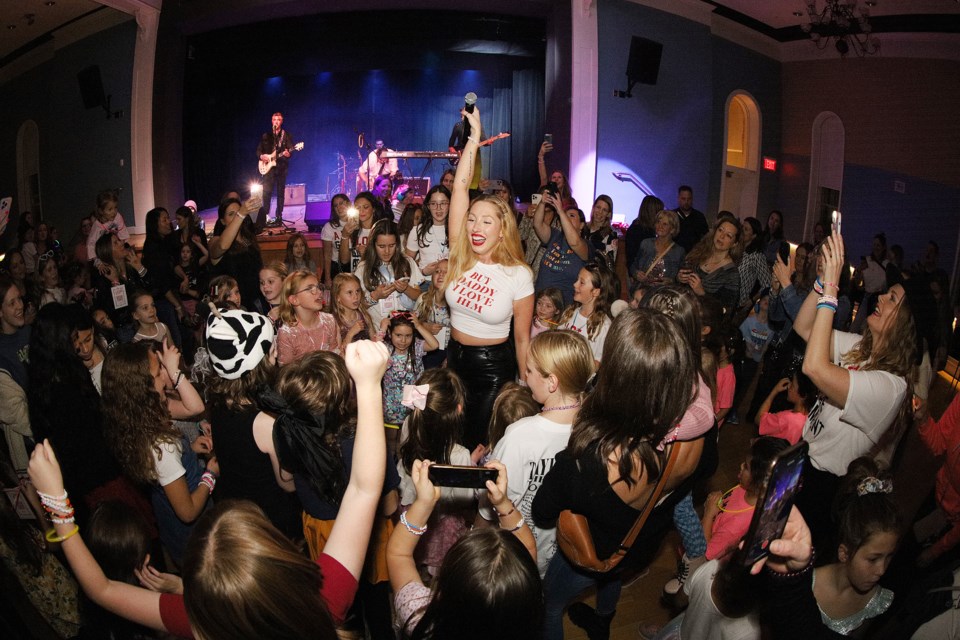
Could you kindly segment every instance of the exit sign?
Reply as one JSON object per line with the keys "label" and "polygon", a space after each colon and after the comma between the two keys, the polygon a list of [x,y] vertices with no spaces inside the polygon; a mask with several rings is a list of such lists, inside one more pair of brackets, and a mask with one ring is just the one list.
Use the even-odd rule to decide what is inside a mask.
{"label": "exit sign", "polygon": [[763,169],[769,171],[776,171],[777,165],[777,160],[773,158],[764,156],[763,159]]}

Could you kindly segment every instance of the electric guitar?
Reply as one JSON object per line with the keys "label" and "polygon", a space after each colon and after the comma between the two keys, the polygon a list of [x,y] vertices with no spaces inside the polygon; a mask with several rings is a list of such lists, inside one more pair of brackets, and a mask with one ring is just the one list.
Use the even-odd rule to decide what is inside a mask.
{"label": "electric guitar", "polygon": [[[277,152],[275,151],[271,154],[269,154],[269,159],[265,161],[260,159],[258,162],[258,167],[260,175],[266,175],[271,169],[277,165]],[[305,144],[304,142],[299,142],[293,146],[292,151],[300,151],[304,148]]]}
{"label": "electric guitar", "polygon": [[[481,147],[490,145],[500,139],[511,137],[511,132],[502,132],[499,134],[489,137],[481,142],[477,145]],[[459,159],[462,154],[462,150],[456,150],[451,147],[449,151],[457,153],[457,158],[449,160],[449,164],[452,166],[457,166]]]}

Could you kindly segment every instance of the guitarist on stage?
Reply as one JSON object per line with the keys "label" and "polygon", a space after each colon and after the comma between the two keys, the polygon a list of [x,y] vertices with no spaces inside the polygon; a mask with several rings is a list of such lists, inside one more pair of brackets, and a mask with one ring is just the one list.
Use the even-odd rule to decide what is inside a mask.
{"label": "guitarist on stage", "polygon": [[[284,207],[285,189],[290,156],[294,145],[292,136],[282,128],[283,116],[279,111],[272,115],[272,129],[262,135],[257,151],[260,160],[268,163],[271,159],[276,158],[276,165],[264,175],[262,196],[263,203],[255,225],[258,233],[262,232],[265,226],[283,226],[282,213]],[[277,201],[275,219],[268,224],[266,219],[269,212],[271,199],[275,190]]]}

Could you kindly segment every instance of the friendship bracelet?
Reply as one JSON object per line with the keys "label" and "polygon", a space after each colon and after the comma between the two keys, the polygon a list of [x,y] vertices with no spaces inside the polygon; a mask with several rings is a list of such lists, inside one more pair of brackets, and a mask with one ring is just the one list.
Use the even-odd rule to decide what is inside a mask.
{"label": "friendship bracelet", "polygon": [[823,295],[818,298],[818,303],[828,303],[834,305],[838,305],[839,301],[837,297],[826,294]]}
{"label": "friendship bracelet", "polygon": [[180,383],[183,377],[183,372],[178,370],[178,374],[175,382],[173,386],[174,389],[176,389]]}
{"label": "friendship bracelet", "polygon": [[49,494],[46,494],[37,490],[37,493],[40,498],[43,499],[45,498],[52,501],[63,501],[67,500],[68,496],[67,492],[64,490],[63,494],[59,496],[53,496]]}
{"label": "friendship bracelet", "polygon": [[216,476],[210,471],[205,471],[201,477],[200,483],[206,485],[210,493],[213,493],[216,483]]}
{"label": "friendship bracelet", "polygon": [[822,295],[823,293],[823,283],[818,275],[813,287],[813,288],[816,293]]}
{"label": "friendship bracelet", "polygon": [[828,303],[820,303],[817,305],[817,309],[828,309],[836,313],[838,309],[837,305],[832,305]]}
{"label": "friendship bracelet", "polygon": [[493,507],[494,512],[498,515],[499,519],[510,515],[514,513],[516,509],[512,507],[509,512],[504,513],[500,513],[497,509],[496,507]]}
{"label": "friendship bracelet", "polygon": [[832,287],[838,290],[839,292],[839,287],[837,284],[829,282],[825,282],[821,284],[825,290],[826,287]]}
{"label": "friendship bracelet", "polygon": [[470,141],[477,143],[479,146],[480,141],[478,137],[472,136],[470,136],[467,138],[469,142]]}
{"label": "friendship bracelet", "polygon": [[62,542],[71,537],[79,532],[79,526],[75,525],[71,531],[65,535],[61,536],[56,536],[56,531],[54,528],[46,532],[45,539],[51,543],[55,543]]}
{"label": "friendship bracelet", "polygon": [[[514,527],[510,529],[504,529],[506,531],[512,533],[517,531],[521,528],[526,524],[524,519],[521,514],[518,524]],[[503,528],[501,523],[501,530]]]}
{"label": "friendship bracelet", "polygon": [[425,534],[428,528],[429,527],[425,524],[421,527],[416,526],[409,523],[406,517],[406,512],[403,512],[400,517],[401,524],[403,524],[407,531],[414,535],[419,537]]}
{"label": "friendship bracelet", "polygon": [[75,524],[75,518],[72,514],[71,516],[61,518],[55,517],[49,517],[50,521],[54,524]]}

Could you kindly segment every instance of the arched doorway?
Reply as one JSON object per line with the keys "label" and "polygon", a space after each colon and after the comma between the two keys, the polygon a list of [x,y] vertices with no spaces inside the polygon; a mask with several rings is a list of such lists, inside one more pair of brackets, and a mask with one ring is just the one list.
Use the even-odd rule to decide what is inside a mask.
{"label": "arched doorway", "polygon": [[832,211],[840,208],[844,163],[845,141],[845,129],[839,117],[834,112],[822,112],[815,118],[812,128],[810,176],[807,208],[804,227],[804,238],[810,238],[815,224],[820,221],[829,230]]}
{"label": "arched doorway", "polygon": [[761,114],[756,100],[746,92],[736,90],[729,97],[726,103],[723,170],[720,193],[720,209],[731,211],[740,219],[756,215],[759,185],[759,169],[761,133]]}
{"label": "arched doorway", "polygon": [[17,179],[18,195],[16,209],[20,215],[25,211],[32,211],[35,221],[42,220],[42,211],[40,191],[39,166],[39,133],[37,125],[33,120],[27,120],[19,128],[17,138]]}

